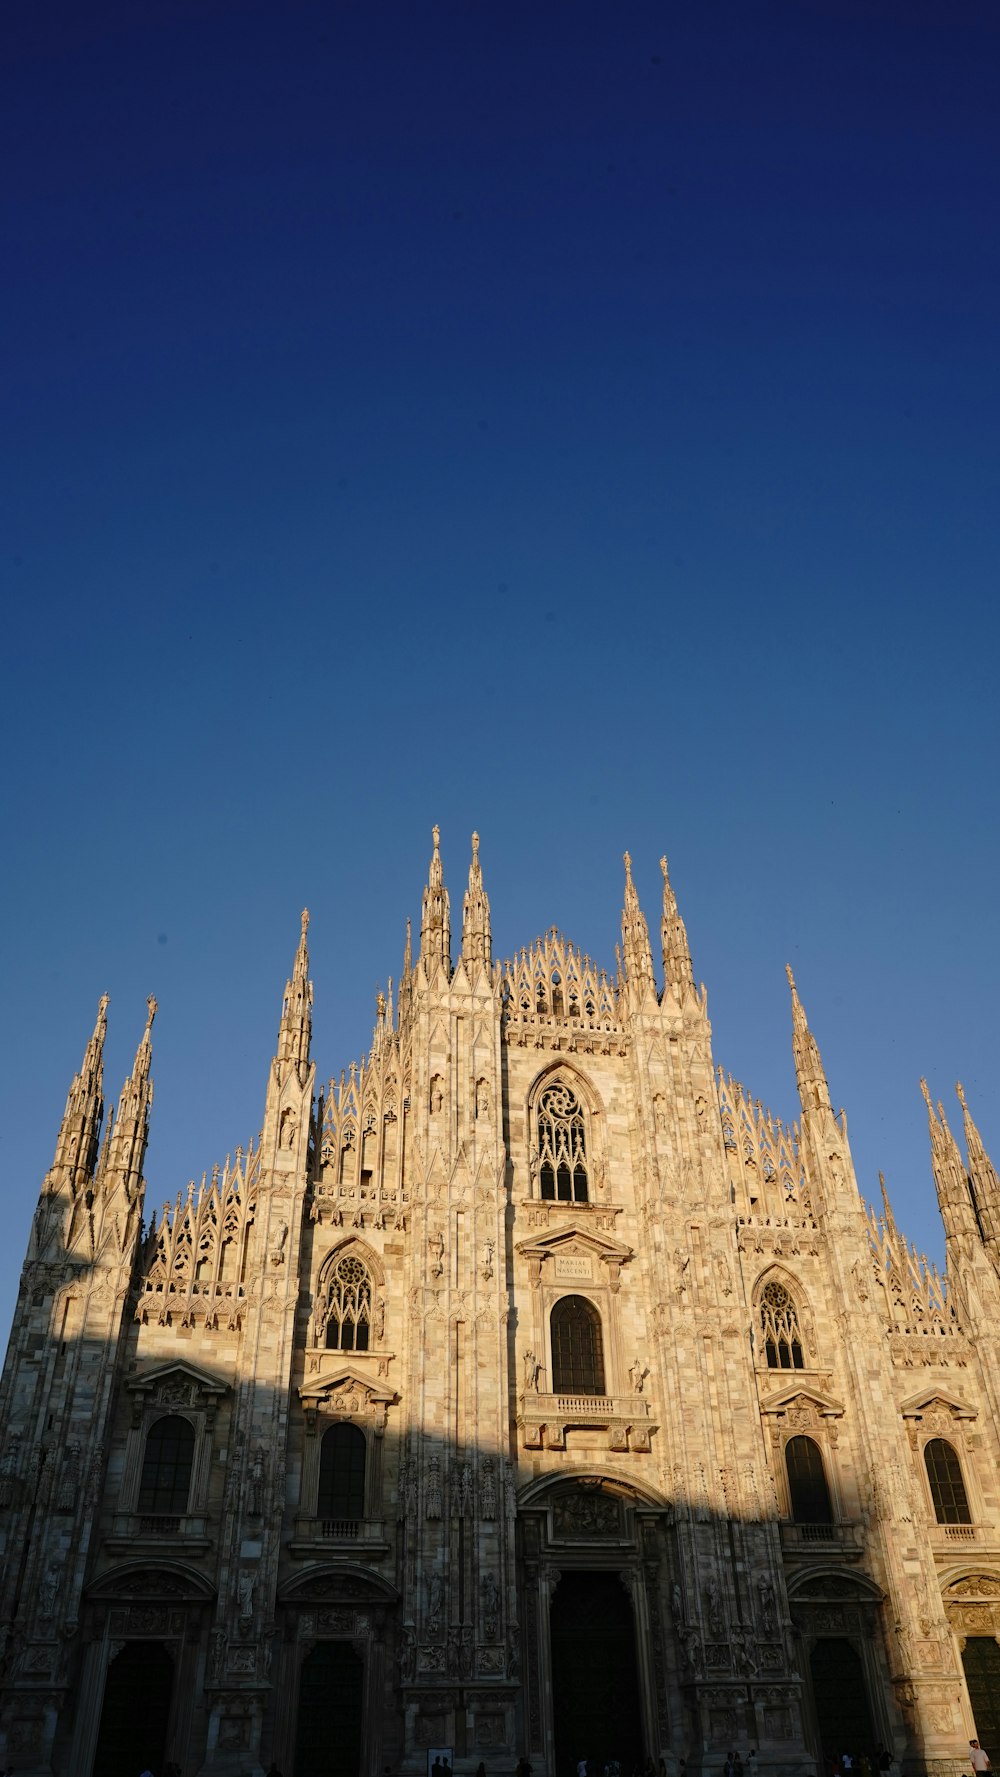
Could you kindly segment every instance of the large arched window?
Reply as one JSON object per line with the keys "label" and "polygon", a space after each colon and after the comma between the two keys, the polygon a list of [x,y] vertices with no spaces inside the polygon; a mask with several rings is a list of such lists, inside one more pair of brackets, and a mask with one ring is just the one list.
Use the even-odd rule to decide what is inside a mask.
{"label": "large arched window", "polygon": [[934,1438],[925,1446],[924,1457],[937,1523],[942,1524],[970,1524],[972,1521],[959,1458],[952,1445],[942,1438]]}
{"label": "large arched window", "polygon": [[370,1275],[366,1266],[356,1254],[347,1252],[336,1264],[328,1279],[326,1342],[328,1348],[346,1351],[369,1349],[372,1305],[372,1289]]}
{"label": "large arched window", "polygon": [[589,1180],[584,1115],[577,1097],[564,1081],[557,1081],[544,1088],[539,1097],[536,1112],[536,1125],[540,1194],[545,1200],[588,1202]]}
{"label": "large arched window", "polygon": [[602,1395],[605,1391],[601,1322],[599,1313],[590,1302],[580,1296],[567,1296],[556,1303],[551,1312],[552,1384],[553,1392]]}
{"label": "large arched window", "polygon": [[806,1436],[794,1436],[784,1447],[792,1517],[794,1521],[807,1524],[832,1524],[834,1520],[831,1500],[820,1449],[813,1439]]}
{"label": "large arched window", "polygon": [[358,1520],[364,1516],[366,1442],[363,1432],[353,1424],[341,1423],[331,1427],[324,1435],[321,1445],[317,1516],[326,1520]]}
{"label": "large arched window", "polygon": [[143,1514],[179,1516],[187,1511],[194,1454],[195,1433],[190,1421],[177,1416],[166,1416],[154,1421],[147,1435],[138,1500],[138,1511]]}
{"label": "large arched window", "polygon": [[803,1368],[803,1351],[796,1308],[793,1300],[787,1289],[775,1279],[765,1284],[760,1299],[760,1316],[764,1347],[768,1368]]}

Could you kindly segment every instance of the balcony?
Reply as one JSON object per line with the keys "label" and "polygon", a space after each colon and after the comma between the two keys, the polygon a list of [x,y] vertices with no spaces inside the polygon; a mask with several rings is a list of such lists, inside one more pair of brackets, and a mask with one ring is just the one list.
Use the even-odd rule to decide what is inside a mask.
{"label": "balcony", "polygon": [[116,1513],[113,1519],[111,1532],[105,1540],[105,1546],[110,1553],[126,1553],[136,1546],[162,1548],[164,1544],[179,1545],[185,1554],[195,1555],[206,1552],[211,1546],[208,1521],[204,1516],[131,1512]]}
{"label": "balcony", "polygon": [[651,1449],[651,1436],[658,1428],[652,1417],[652,1403],[644,1395],[628,1394],[614,1397],[586,1394],[547,1394],[526,1391],[521,1398],[518,1419],[525,1449],[565,1449],[567,1433],[579,1429],[607,1431],[609,1450],[647,1452]]}
{"label": "balcony", "polygon": [[315,1558],[319,1554],[335,1553],[340,1549],[351,1554],[374,1558],[390,1552],[384,1519],[340,1519],[300,1516],[295,1519],[294,1534],[288,1546],[291,1554]]}
{"label": "balcony", "polygon": [[782,1552],[788,1555],[813,1554],[820,1551],[825,1555],[840,1556],[849,1560],[858,1558],[864,1547],[863,1528],[860,1523],[852,1522],[826,1523],[782,1522],[780,1526]]}

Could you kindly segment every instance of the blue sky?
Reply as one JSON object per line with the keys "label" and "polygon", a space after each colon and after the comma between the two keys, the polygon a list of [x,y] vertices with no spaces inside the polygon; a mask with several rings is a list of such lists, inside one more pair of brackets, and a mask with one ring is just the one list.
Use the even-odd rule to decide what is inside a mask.
{"label": "blue sky", "polygon": [[651,925],[658,918],[659,854],[666,849],[714,1024],[716,1057],[780,1115],[796,1112],[783,963],[793,965],[869,1196],[883,1167],[901,1220],[921,1247],[941,1253],[918,1075],[947,1097],[961,1077],[988,1144],[1000,1159],[997,883],[998,139],[995,8],[829,3],[740,5],[196,4],[151,0],[143,6],[15,7],[3,65],[4,427],[5,773],[3,1168],[7,1206],[0,1317],[10,1312],[30,1216],[100,992],[111,992],[108,1088],[117,1093],[142,1027],[146,993],[159,995],[148,1200],[156,1205],[256,1131],[301,905],[312,908],[318,1070],[334,1074],[368,1042],[376,986],[399,971],[405,915],[416,915],[435,821],[455,902],[478,827],[499,955],[553,924],[610,965],[628,845]]}

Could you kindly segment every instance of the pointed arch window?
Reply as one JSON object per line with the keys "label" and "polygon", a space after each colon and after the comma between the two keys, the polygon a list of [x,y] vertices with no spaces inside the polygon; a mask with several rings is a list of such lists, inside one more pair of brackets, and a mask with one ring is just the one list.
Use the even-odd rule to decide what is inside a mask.
{"label": "pointed arch window", "polygon": [[937,1522],[944,1525],[971,1524],[972,1520],[959,1458],[953,1446],[942,1438],[933,1438],[925,1445],[924,1458]]}
{"label": "pointed arch window", "polygon": [[813,1439],[801,1435],[790,1438],[785,1447],[785,1460],[792,1517],[795,1522],[807,1524],[832,1524],[834,1520],[832,1504],[821,1451]]}
{"label": "pointed arch window", "polygon": [[594,1306],[582,1296],[567,1296],[553,1306],[550,1320],[552,1353],[552,1386],[555,1393],[603,1395],[605,1391],[602,1333],[600,1315]]}
{"label": "pointed arch window", "polygon": [[194,1455],[195,1433],[191,1422],[178,1416],[164,1416],[154,1421],[147,1434],[138,1499],[138,1510],[141,1514],[179,1516],[187,1512]]}
{"label": "pointed arch window", "polygon": [[545,1088],[539,1098],[536,1113],[536,1126],[540,1192],[543,1199],[570,1202],[587,1202],[589,1198],[589,1171],[584,1113],[578,1099],[566,1082],[558,1081]]}
{"label": "pointed arch window", "polygon": [[365,1351],[369,1349],[372,1311],[372,1284],[368,1269],[356,1254],[348,1253],[340,1258],[329,1277],[327,1288],[327,1309],[326,1342],[327,1348],[345,1351]]}
{"label": "pointed arch window", "polygon": [[760,1319],[767,1364],[772,1369],[800,1369],[804,1367],[803,1350],[796,1306],[788,1290],[775,1279],[765,1285],[760,1297]]}
{"label": "pointed arch window", "polygon": [[361,1519],[364,1515],[366,1444],[364,1433],[356,1426],[346,1423],[333,1425],[325,1434],[321,1442],[317,1516],[322,1519],[340,1521]]}

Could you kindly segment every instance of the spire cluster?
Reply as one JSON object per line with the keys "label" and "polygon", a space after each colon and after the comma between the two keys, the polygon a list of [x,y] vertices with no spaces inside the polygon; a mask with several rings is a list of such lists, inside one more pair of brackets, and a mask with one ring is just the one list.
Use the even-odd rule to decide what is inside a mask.
{"label": "spire cluster", "polygon": [[651,950],[648,928],[632,879],[630,854],[626,850],[623,860],[626,874],[622,920],[622,955],[627,983],[634,988],[650,987],[655,991]]}

